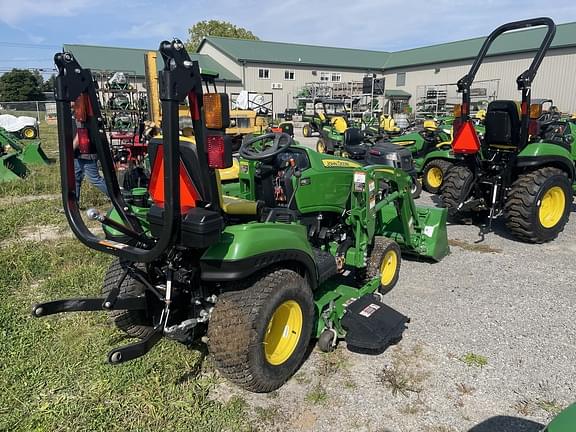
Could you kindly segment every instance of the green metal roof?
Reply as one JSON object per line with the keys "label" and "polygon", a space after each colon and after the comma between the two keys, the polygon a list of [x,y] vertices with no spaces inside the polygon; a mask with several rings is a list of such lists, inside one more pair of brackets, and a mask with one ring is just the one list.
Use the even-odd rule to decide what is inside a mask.
{"label": "green metal roof", "polygon": [[[400,51],[392,53],[384,65],[384,69],[388,69],[461,60],[475,58],[484,41],[485,37],[471,39]],[[546,28],[523,30],[505,34],[496,40],[489,51],[487,56],[494,55],[533,51],[538,48],[544,36]],[[576,46],[576,23],[557,24],[557,30],[552,44],[553,48]]]}
{"label": "green metal roof", "polygon": [[382,68],[389,56],[387,52],[307,45],[265,41],[244,40],[232,38],[208,36],[201,42],[198,52],[205,43],[210,43],[235,61],[240,62],[244,61],[277,64],[287,64],[313,66],[324,66],[356,69],[377,70]]}
{"label": "green metal roof", "polygon": [[[145,76],[144,54],[152,50],[127,48],[84,45],[64,44],[64,50],[71,52],[82,66],[94,70],[108,71],[131,72],[139,76]],[[241,82],[239,78],[227,69],[207,55],[191,53],[190,56],[192,60],[197,60],[201,69],[217,72],[219,76],[217,80],[223,80]],[[160,55],[158,55],[158,69],[162,69],[162,63]]]}
{"label": "green metal roof", "polygon": [[390,89],[392,90],[385,90],[385,92],[384,96],[388,98],[410,98],[411,94],[403,90],[396,90]]}

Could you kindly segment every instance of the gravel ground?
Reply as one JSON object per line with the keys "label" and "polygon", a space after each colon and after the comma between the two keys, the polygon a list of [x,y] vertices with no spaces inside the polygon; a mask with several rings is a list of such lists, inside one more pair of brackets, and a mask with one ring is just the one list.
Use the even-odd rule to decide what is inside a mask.
{"label": "gravel ground", "polygon": [[[576,278],[572,254],[576,252],[576,217],[573,216],[565,230],[554,242],[543,245],[527,245],[508,238],[501,223],[496,224],[495,231],[478,244],[478,228],[474,226],[448,226],[451,252],[442,262],[433,264],[403,260],[399,285],[384,298],[388,304],[410,317],[411,321],[402,341],[378,357],[350,353],[342,342],[336,352],[327,355],[314,350],[295,377],[278,391],[268,395],[257,395],[244,392],[227,383],[222,383],[218,390],[219,397],[241,396],[251,405],[264,430],[283,430],[329,431],[333,430],[446,432],[451,431],[498,432],[538,431],[556,412],[576,399],[576,297],[573,282]],[[435,206],[433,197],[425,193],[416,204]],[[317,139],[299,137],[301,128],[296,128],[297,140],[313,147]]]}

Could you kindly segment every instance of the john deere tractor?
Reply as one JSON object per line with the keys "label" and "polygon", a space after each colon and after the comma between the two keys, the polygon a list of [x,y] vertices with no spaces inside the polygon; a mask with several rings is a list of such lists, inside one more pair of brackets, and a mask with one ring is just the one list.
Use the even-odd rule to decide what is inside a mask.
{"label": "john deere tractor", "polygon": [[[364,167],[347,159],[321,154],[296,144],[287,133],[269,133],[244,142],[240,148],[242,197],[222,196],[218,170],[232,165],[231,143],[225,131],[229,124],[228,96],[220,93],[203,93],[203,81],[213,81],[213,77],[201,74],[197,61],[191,61],[181,41],[176,39],[159,45],[164,64],[159,76],[163,116],[162,139],[150,143],[151,178],[149,188],[120,193],[106,136],[101,133],[101,117],[92,77],[69,53],[57,53],[56,97],[64,210],[73,232],[84,245],[116,257],[104,279],[101,297],[57,300],[33,306],[34,317],[74,311],[108,311],[115,325],[140,341],[109,351],[108,361],[116,365],[146,354],[162,337],[186,344],[203,341],[223,375],[245,389],[264,393],[278,388],[293,374],[303,360],[311,339],[316,337],[321,350],[332,350],[339,338],[345,337],[348,347],[378,352],[400,337],[408,318],[382,303],[382,296],[398,281],[401,253],[439,260],[447,253],[446,210],[416,207],[409,193],[410,179],[400,170],[383,166]],[[106,214],[90,208],[88,216],[104,224],[106,239],[91,232],[82,219],[75,194],[71,106],[73,100],[77,127],[95,144],[113,207]],[[178,105],[187,97],[196,144],[178,139]]]}
{"label": "john deere tractor", "polygon": [[[574,162],[576,151],[572,135],[554,136],[546,133],[550,125],[540,122],[542,104],[531,104],[531,88],[538,69],[555,35],[556,27],[550,18],[537,18],[504,24],[491,33],[485,41],[468,74],[458,81],[458,88],[462,95],[462,104],[457,109],[458,118],[454,123],[455,136],[452,149],[458,160],[448,172],[441,189],[442,199],[451,217],[457,220],[467,217],[480,215],[489,217],[488,229],[493,219],[502,214],[509,232],[520,240],[532,243],[541,243],[555,239],[567,223],[571,209],[575,174]],[[483,143],[479,139],[469,115],[470,101],[470,88],[477,72],[494,40],[504,33],[528,27],[546,26],[546,32],[529,68],[517,77],[516,83],[521,93],[521,103],[509,100],[493,100],[488,106],[485,119],[485,132]]]}

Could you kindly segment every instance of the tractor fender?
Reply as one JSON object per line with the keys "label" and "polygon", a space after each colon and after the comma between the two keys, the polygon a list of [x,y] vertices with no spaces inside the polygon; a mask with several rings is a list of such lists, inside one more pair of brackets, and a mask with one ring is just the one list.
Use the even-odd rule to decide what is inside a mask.
{"label": "tractor fender", "polygon": [[556,144],[546,143],[531,143],[518,154],[517,165],[520,168],[536,168],[542,166],[555,166],[567,172],[572,181],[575,177],[575,171],[574,162],[571,153],[566,149]]}
{"label": "tractor fender", "polygon": [[220,242],[208,248],[200,259],[201,279],[205,281],[215,282],[232,281],[244,279],[263,269],[279,263],[290,263],[295,264],[306,272],[312,287],[317,287],[318,274],[313,256],[313,251],[308,241],[306,228],[302,225],[296,224],[272,223],[249,223],[226,227],[222,235]]}
{"label": "tractor fender", "polygon": [[421,172],[426,164],[430,161],[436,159],[440,159],[449,161],[454,162],[455,160],[451,150],[442,150],[438,149],[430,152],[420,158],[415,158],[414,163],[418,172]]}

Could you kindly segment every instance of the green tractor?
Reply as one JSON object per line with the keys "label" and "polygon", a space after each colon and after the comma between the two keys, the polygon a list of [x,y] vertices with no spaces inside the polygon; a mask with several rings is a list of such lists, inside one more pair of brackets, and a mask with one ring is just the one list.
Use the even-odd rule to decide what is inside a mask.
{"label": "green tractor", "polygon": [[[571,209],[575,174],[574,160],[576,153],[572,135],[568,134],[558,137],[544,133],[549,125],[539,123],[542,105],[531,103],[531,86],[538,69],[555,35],[556,27],[550,18],[537,18],[505,24],[496,29],[485,41],[468,74],[458,82],[458,89],[463,95],[459,118],[454,123],[455,136],[452,149],[458,160],[448,172],[441,189],[442,199],[452,218],[458,220],[480,216],[489,218],[488,231],[494,218],[503,213],[508,230],[518,239],[530,243],[542,243],[555,239],[563,229],[568,220]],[[485,135],[481,144],[469,115],[471,84],[491,44],[501,34],[523,28],[545,26],[547,30],[540,46],[529,68],[515,80],[522,95],[521,104],[508,100],[495,100],[488,105],[485,121]]]}
{"label": "green tractor", "polygon": [[303,121],[307,123],[303,126],[302,133],[304,137],[311,137],[315,134],[321,136],[324,126],[334,126],[334,122],[337,121],[341,123],[342,119],[345,123],[348,115],[344,101],[337,99],[316,99],[312,101],[313,107],[313,112],[312,116],[303,116]]}
{"label": "green tractor", "polygon": [[[217,76],[201,73],[197,62],[192,62],[180,40],[160,44],[164,67],[159,76],[163,118],[163,139],[149,142],[151,176],[148,190],[136,189],[129,193],[120,191],[106,135],[101,134],[101,116],[90,70],[83,69],[70,53],[57,53],[56,96],[64,209],[73,233],[88,247],[116,256],[105,277],[101,297],[57,300],[33,306],[33,317],[76,311],[108,311],[113,322],[128,335],[141,340],[110,351],[107,360],[115,365],[145,355],[162,337],[188,344],[203,341],[222,375],[249,391],[268,392],[280,387],[300,366],[312,338],[318,338],[318,348],[329,352],[343,336],[350,348],[380,352],[400,337],[408,318],[382,303],[382,298],[398,281],[401,253],[438,261],[448,253],[445,209],[416,207],[409,193],[410,179],[401,171],[387,166],[363,166],[350,160],[322,154],[296,144],[287,133],[269,133],[245,141],[240,148],[240,197],[223,196],[218,171],[232,165],[231,141],[224,131],[229,123],[228,96],[220,93],[203,93],[203,80],[209,89]],[[113,207],[106,215],[90,208],[87,216],[104,224],[105,238],[92,234],[80,215],[72,171],[73,147],[71,104],[73,100],[79,129],[84,127],[98,154]],[[196,144],[178,138],[178,105],[187,97]]]}

